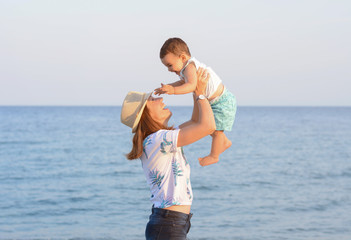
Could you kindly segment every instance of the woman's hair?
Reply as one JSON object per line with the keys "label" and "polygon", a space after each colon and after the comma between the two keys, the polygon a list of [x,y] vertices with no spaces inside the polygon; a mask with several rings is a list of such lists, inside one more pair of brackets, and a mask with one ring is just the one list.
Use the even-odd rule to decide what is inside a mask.
{"label": "woman's hair", "polygon": [[179,56],[183,53],[189,56],[191,56],[190,51],[187,45],[182,39],[178,38],[169,38],[169,39],[165,41],[165,42],[161,48],[160,53],[160,57],[161,59],[167,55],[168,53],[172,53],[177,56]]}
{"label": "woman's hair", "polygon": [[130,153],[126,154],[127,160],[131,160],[139,158],[142,154],[143,150],[143,142],[145,138],[149,135],[158,131],[162,129],[172,130],[175,128],[171,127],[165,126],[153,120],[149,113],[147,107],[145,107],[139,123],[138,125],[132,141],[133,145],[132,149]]}

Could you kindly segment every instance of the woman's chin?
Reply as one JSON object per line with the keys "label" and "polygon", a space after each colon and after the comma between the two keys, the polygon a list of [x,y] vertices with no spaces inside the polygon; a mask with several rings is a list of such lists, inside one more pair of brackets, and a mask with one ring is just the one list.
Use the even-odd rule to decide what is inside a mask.
{"label": "woman's chin", "polygon": [[172,114],[172,113],[168,108],[167,110],[169,111],[169,115],[167,119],[167,121],[171,118]]}
{"label": "woman's chin", "polygon": [[163,108],[164,111],[167,111],[171,113],[172,114],[169,108]]}

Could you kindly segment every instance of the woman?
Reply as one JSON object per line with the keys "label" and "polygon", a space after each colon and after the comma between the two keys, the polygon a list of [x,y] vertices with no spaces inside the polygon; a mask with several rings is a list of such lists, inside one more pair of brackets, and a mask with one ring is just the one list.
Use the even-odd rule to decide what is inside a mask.
{"label": "woman", "polygon": [[206,72],[199,68],[198,75],[198,84],[194,94],[194,105],[192,119],[180,125],[177,129],[168,126],[168,122],[172,114],[169,109],[166,108],[162,98],[155,98],[151,96],[152,93],[129,92],[124,101],[121,113],[121,122],[132,128],[134,134],[132,151],[126,156],[130,160],[140,158],[147,181],[151,191],[152,213],[146,228],[145,234],[147,240],[156,239],[165,239],[169,240],[178,239],[185,239],[190,228],[190,219],[192,215],[190,212],[193,196],[190,180],[190,167],[181,147],[191,144],[212,133],[215,129],[215,123],[212,111],[208,100],[203,96],[208,78],[205,78]]}

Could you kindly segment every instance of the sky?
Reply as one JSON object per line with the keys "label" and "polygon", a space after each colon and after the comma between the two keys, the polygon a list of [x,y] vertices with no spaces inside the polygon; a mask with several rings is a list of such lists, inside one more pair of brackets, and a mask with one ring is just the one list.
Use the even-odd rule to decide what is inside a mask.
{"label": "sky", "polygon": [[[88,0],[0,0],[0,106],[25,105],[65,106],[69,105],[114,106],[121,105],[128,91],[150,92],[162,83],[170,83],[178,80],[177,75],[169,72],[159,59],[159,51],[164,41],[171,37],[180,37],[187,43],[193,56],[213,69],[221,78],[225,86],[236,96],[239,106],[351,106],[351,1],[347,0],[203,0],[154,1]],[[186,95],[165,96],[164,100],[167,105],[192,105],[191,93]]]}

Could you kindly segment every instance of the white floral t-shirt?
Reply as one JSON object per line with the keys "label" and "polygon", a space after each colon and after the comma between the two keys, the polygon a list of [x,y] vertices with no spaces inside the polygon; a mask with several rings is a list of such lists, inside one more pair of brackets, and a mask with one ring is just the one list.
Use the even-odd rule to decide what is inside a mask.
{"label": "white floral t-shirt", "polygon": [[143,155],[140,157],[145,176],[151,192],[151,201],[154,205],[155,208],[166,208],[175,205],[191,205],[193,197],[190,179],[190,166],[183,152],[182,147],[177,147],[177,144],[179,129],[174,130],[160,130],[146,137],[143,143]]}

